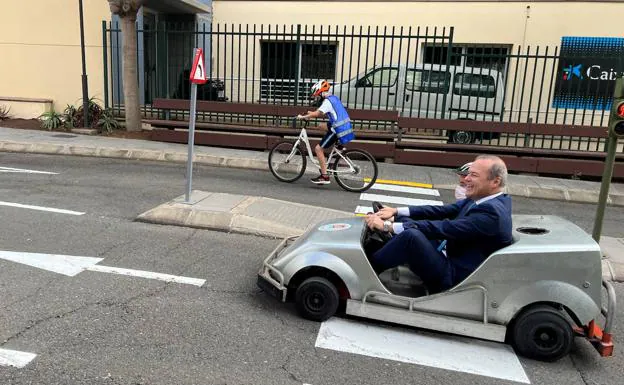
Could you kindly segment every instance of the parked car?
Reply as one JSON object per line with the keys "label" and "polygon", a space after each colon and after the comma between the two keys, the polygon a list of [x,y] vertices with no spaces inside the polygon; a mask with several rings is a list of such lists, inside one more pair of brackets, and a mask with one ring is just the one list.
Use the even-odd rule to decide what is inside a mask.
{"label": "parked car", "polygon": [[[397,65],[387,65],[371,69],[349,80],[333,85],[333,93],[340,98],[347,107],[377,110],[397,110],[402,117],[437,118],[488,121],[500,119],[503,113],[503,106],[505,86],[502,73],[498,71],[484,68],[427,64],[421,64],[413,66]],[[450,131],[447,134],[452,143],[471,143],[481,136],[471,132],[462,131],[458,132]],[[483,133],[484,138],[492,139],[498,137],[496,133]]]}
{"label": "parked car", "polygon": [[[612,286],[602,279],[600,247],[589,235],[573,223],[555,216],[529,215],[513,215],[514,243],[492,254],[465,280],[447,291],[436,293],[429,292],[420,279],[404,266],[384,271],[378,275],[371,265],[367,250],[376,233],[369,230],[361,217],[352,217],[321,222],[300,236],[287,238],[264,260],[257,278],[258,286],[281,301],[294,301],[300,315],[309,320],[324,321],[336,314],[342,308],[349,315],[488,340],[510,343],[522,356],[551,362],[564,357],[573,345],[573,337],[579,336],[589,340],[603,357],[613,355],[613,345],[610,332],[615,312],[615,293]],[[602,287],[606,288],[607,307],[602,306]],[[598,326],[601,314],[605,316],[604,329]]]}
{"label": "parked car", "polygon": [[[198,84],[197,91],[197,100],[212,101],[226,101],[229,99],[225,97],[225,82],[219,79],[210,79],[204,84]],[[184,70],[181,74],[178,80],[178,84],[176,90],[173,95],[173,99],[190,99],[190,83],[189,78],[190,74],[190,70]]]}

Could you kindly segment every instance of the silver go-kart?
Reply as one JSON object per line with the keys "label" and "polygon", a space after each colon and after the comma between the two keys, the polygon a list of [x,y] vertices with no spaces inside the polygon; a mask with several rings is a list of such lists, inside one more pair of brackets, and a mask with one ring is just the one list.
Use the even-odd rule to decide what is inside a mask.
{"label": "silver go-kart", "polygon": [[[515,215],[513,219],[513,244],[492,254],[466,279],[445,292],[430,293],[420,279],[404,265],[377,274],[369,261],[366,248],[379,234],[368,229],[361,217],[354,217],[321,222],[300,236],[285,238],[264,261],[258,276],[258,287],[282,301],[294,301],[301,316],[314,321],[324,321],[340,311],[349,315],[488,340],[510,343],[522,356],[545,361],[556,361],[570,352],[575,335],[589,340],[601,356],[611,356],[613,352],[611,329],[615,312],[616,301],[614,288],[602,279],[600,247],[587,233],[571,222],[555,216]],[[602,306],[602,286],[606,289],[607,307]],[[605,318],[603,329],[599,326],[601,315]]]}

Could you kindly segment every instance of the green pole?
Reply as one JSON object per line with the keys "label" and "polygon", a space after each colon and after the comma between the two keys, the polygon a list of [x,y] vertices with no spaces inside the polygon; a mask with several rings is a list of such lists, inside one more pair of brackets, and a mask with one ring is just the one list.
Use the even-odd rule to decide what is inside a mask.
{"label": "green pole", "polygon": [[597,210],[593,232],[593,237],[596,242],[599,243],[601,235],[605,209],[614,168],[615,159],[617,148],[618,140],[616,135],[610,133],[607,146],[607,155],[602,180]]}
{"label": "green pole", "polygon": [[613,99],[613,103],[609,120],[609,133],[607,147],[607,155],[601,185],[597,210],[593,232],[593,238],[598,244],[600,240],[605,210],[614,167],[615,160],[618,142],[618,137],[614,126],[617,122],[616,115],[616,109],[619,102],[624,95],[624,78],[620,75],[616,80]]}

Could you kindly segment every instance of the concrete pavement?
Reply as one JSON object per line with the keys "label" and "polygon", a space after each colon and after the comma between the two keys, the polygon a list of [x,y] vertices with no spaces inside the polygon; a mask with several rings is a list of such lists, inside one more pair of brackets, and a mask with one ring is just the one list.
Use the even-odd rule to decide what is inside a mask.
{"label": "concrete pavement", "polygon": [[[203,228],[281,238],[287,236],[300,234],[315,223],[322,220],[354,215],[352,213],[261,197],[193,191],[189,204],[184,202],[184,196],[178,197],[140,215],[136,220],[154,223]],[[69,155],[133,159],[159,161],[187,162],[187,145],[179,144],[42,131],[5,128],[0,127],[0,151],[11,152]],[[509,175],[507,190],[509,194],[515,196],[589,203],[596,203],[599,191],[599,182],[594,182],[520,175]],[[251,169],[268,170],[267,157],[265,152],[197,146],[195,150],[195,163],[208,165]],[[457,178],[450,169],[400,165],[380,163],[380,178],[429,183],[436,189],[454,189]],[[607,279],[620,282],[624,281],[624,238],[603,237],[600,242],[604,253],[603,274]],[[624,184],[612,184],[609,200],[610,205],[624,206]]]}
{"label": "concrete pavement", "polygon": [[[187,162],[187,146],[183,144],[73,134],[67,133],[5,128],[0,127],[0,151],[11,152],[88,156],[176,162]],[[598,199],[600,183],[596,182],[524,175],[509,175],[507,191],[510,195],[524,197],[586,203],[595,203]],[[195,160],[196,164],[264,170],[268,170],[267,152],[200,146],[195,146]],[[450,169],[429,167],[379,163],[379,178],[409,181],[431,184],[436,189],[454,190],[458,178]],[[611,187],[608,204],[624,207],[624,184],[614,183]]]}

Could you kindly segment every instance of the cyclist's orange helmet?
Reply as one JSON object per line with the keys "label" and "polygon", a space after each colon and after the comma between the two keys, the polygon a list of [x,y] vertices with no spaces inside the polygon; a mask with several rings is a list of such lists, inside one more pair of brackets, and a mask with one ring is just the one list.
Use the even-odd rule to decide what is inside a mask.
{"label": "cyclist's orange helmet", "polygon": [[323,79],[314,84],[311,88],[312,94],[313,97],[317,97],[322,95],[322,93],[327,92],[329,91],[331,87],[329,83],[324,79]]}

